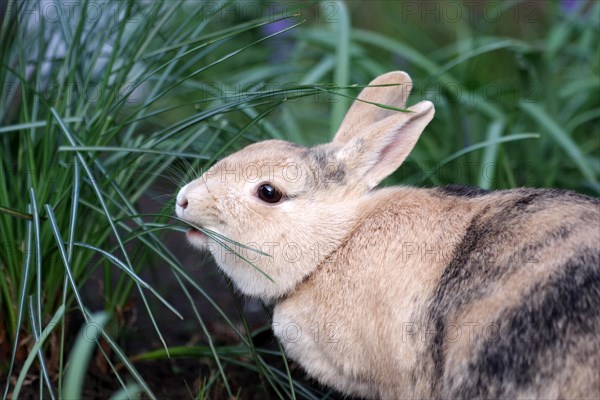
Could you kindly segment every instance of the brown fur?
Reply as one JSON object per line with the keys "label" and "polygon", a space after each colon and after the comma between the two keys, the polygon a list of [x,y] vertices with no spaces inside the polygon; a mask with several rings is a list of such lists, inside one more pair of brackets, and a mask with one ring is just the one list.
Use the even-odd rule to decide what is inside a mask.
{"label": "brown fur", "polygon": [[[182,219],[268,253],[268,257],[239,246],[235,249],[273,279],[273,283],[242,259],[229,253],[207,236],[188,235],[193,245],[210,249],[218,264],[242,292],[274,303],[273,329],[289,356],[303,366],[309,375],[347,394],[373,398],[596,398],[600,397],[600,200],[562,190],[519,189],[494,192],[454,185],[430,190],[404,187],[374,189],[402,163],[433,116],[433,104],[424,101],[412,107],[412,113],[396,112],[358,101],[351,108],[333,142],[307,149],[281,141],[267,141],[249,146],[217,163],[216,167],[182,189],[178,196],[177,213]],[[411,79],[403,72],[393,72],[377,78],[371,85],[399,84],[403,91],[388,87],[368,87],[358,98],[404,108]],[[257,197],[257,188],[264,183],[272,184],[286,195],[279,203],[269,205]]]}

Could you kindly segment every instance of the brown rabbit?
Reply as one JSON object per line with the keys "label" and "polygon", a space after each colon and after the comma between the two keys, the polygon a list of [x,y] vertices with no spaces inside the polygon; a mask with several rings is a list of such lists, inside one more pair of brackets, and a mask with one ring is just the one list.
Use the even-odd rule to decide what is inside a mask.
{"label": "brown rabbit", "polygon": [[[432,103],[424,101],[410,108],[411,112],[401,112],[371,104],[377,103],[404,108],[412,82],[404,72],[392,72],[376,78],[352,106],[332,143],[306,148],[282,141],[271,140],[253,144],[222,160],[199,178],[182,188],[177,197],[176,215],[205,231],[190,230],[187,237],[193,245],[210,250],[218,264],[243,293],[274,303],[273,328],[289,356],[319,381],[346,394],[374,398],[505,398],[600,398],[600,200],[564,190],[519,189],[503,191],[489,191],[453,185],[434,189],[403,187],[375,188],[402,164],[435,112]],[[244,245],[232,246],[239,256],[220,244],[224,236]]]}

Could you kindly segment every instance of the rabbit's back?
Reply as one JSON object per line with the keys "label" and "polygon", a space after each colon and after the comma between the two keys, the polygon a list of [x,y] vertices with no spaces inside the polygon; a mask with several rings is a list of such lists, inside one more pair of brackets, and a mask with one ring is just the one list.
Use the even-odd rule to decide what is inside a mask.
{"label": "rabbit's back", "polygon": [[[460,398],[573,397],[596,398],[599,389],[598,374],[600,367],[600,201],[567,191],[522,189],[492,192],[457,186],[443,188],[424,190],[407,188],[378,190],[365,202],[362,219],[348,238],[293,295],[276,307],[275,320],[281,327],[295,323],[305,337],[293,343],[279,335],[290,355],[301,363],[311,374],[341,390],[375,398],[422,397]],[[320,341],[313,336],[320,329]]]}
{"label": "rabbit's back", "polygon": [[[492,201],[473,216],[432,294],[427,310],[427,320],[434,333],[428,344],[426,355],[431,356],[431,372],[433,388],[444,398],[520,398],[524,397],[553,398],[597,398],[600,394],[600,201],[568,191],[522,189],[496,193],[470,192],[454,186],[437,190],[448,196],[463,196],[475,201],[488,198]],[[472,333],[473,337],[465,341],[455,340],[457,327],[462,328],[462,334]]]}

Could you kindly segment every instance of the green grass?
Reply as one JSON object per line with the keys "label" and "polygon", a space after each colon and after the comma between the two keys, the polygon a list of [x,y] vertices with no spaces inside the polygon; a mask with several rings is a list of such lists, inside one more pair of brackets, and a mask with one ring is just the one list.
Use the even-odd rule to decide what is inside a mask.
{"label": "green grass", "polygon": [[[140,201],[154,195],[157,186],[166,179],[174,182],[172,191],[220,158],[254,141],[276,137],[310,145],[330,140],[357,90],[378,74],[399,69],[409,72],[415,84],[411,104],[426,98],[436,103],[436,115],[406,163],[387,183],[429,186],[458,182],[496,190],[522,186],[566,188],[594,195],[600,194],[600,17],[600,2],[580,1],[578,9],[566,13],[559,2],[537,3],[501,2],[501,17],[483,16],[464,2],[461,18],[425,16],[411,8],[416,2],[330,2],[287,9],[288,15],[273,13],[269,2],[258,2],[266,11],[258,17],[238,2],[210,3],[129,0],[124,2],[85,2],[51,16],[29,13],[42,3],[9,1],[0,30],[0,246],[0,379],[3,398],[21,390],[26,373],[39,375],[38,396],[53,397],[79,391],[87,369],[76,364],[76,353],[86,360],[96,349],[96,341],[86,346],[76,341],[74,316],[89,324],[94,322],[97,300],[101,298],[101,309],[112,316],[101,333],[102,352],[121,389],[115,399],[139,392],[150,398],[156,397],[137,366],[138,361],[174,357],[207,359],[212,370],[194,397],[211,397],[217,393],[244,398],[254,389],[276,398],[320,398],[325,394],[293,376],[281,350],[257,348],[240,304],[231,315],[188,272],[183,262],[165,244],[165,238],[181,235],[183,224],[172,217],[174,198],[161,202],[160,212],[150,215],[140,213]],[[139,312],[146,316],[161,347],[133,355],[122,348],[118,315],[132,297],[139,298]],[[165,312],[194,323],[207,340],[194,347],[171,346],[160,323]],[[185,315],[168,301],[159,284],[149,278],[148,265],[170,271],[192,313]],[[221,345],[213,337],[206,310],[197,307],[197,299],[204,299],[218,319],[238,336],[238,345]],[[258,389],[237,388],[229,379],[231,368],[242,368],[256,377]],[[84,14],[85,4],[99,7],[101,19]],[[101,292],[87,293],[94,279],[103,282]],[[240,245],[215,236],[223,246]]]}

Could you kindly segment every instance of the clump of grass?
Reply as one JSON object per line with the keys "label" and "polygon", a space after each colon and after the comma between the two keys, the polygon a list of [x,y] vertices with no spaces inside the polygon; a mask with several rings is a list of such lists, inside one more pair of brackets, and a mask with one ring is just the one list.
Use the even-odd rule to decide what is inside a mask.
{"label": "clump of grass", "polygon": [[[245,347],[252,348],[252,343],[236,329],[232,321],[187,272],[158,236],[161,230],[177,229],[177,223],[170,220],[172,201],[152,221],[138,212],[137,202],[157,180],[182,159],[191,174],[222,154],[266,115],[263,109],[280,103],[282,97],[258,93],[242,100],[224,98],[217,90],[187,104],[179,100],[213,69],[270,38],[254,34],[260,27],[281,19],[277,15],[245,21],[219,21],[225,3],[195,4],[160,1],[155,2],[93,3],[94,11],[87,2],[69,10],[67,3],[52,2],[53,11],[41,3],[10,1],[2,22],[0,45],[3,60],[0,69],[1,106],[0,233],[3,250],[0,254],[0,270],[5,278],[0,281],[1,341],[12,345],[3,349],[0,370],[7,377],[20,368],[22,377],[36,358],[40,377],[39,395],[55,398],[58,393],[70,393],[69,378],[63,386],[63,375],[76,367],[76,358],[65,359],[71,346],[68,322],[69,314],[78,313],[88,325],[94,323],[88,300],[82,289],[93,275],[103,278],[102,307],[112,314],[119,312],[135,290],[168,357],[170,348],[155,315],[165,311],[183,317],[151,284],[140,277],[145,265],[155,260],[169,266],[208,341],[208,348],[226,392],[233,396],[223,365],[230,353],[213,344],[208,327],[192,299],[204,295],[241,338]],[[107,329],[101,328],[101,336],[111,353],[104,352],[109,366],[126,391],[123,369],[151,399],[155,395]],[[294,392],[293,386],[268,366],[260,354],[254,352],[254,368],[282,393]],[[2,397],[18,393],[22,380],[12,387],[7,378]],[[58,346],[48,346],[42,339],[52,334]],[[226,118],[246,124],[247,128],[232,127]],[[21,355],[25,346],[30,352],[24,365]],[[73,352],[89,353],[75,345]],[[184,174],[178,184],[190,178]],[[47,17],[51,10],[57,18]],[[90,11],[98,12],[90,19]]]}

